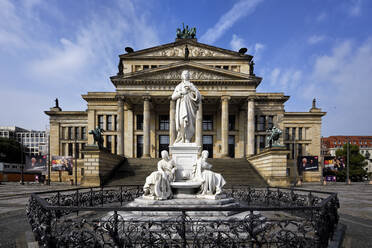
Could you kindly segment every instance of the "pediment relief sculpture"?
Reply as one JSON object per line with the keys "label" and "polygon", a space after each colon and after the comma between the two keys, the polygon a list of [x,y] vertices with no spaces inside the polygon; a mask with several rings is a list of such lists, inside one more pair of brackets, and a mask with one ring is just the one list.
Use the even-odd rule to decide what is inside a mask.
{"label": "pediment relief sculpture", "polygon": [[[226,54],[208,49],[190,45],[187,45],[189,52],[189,57],[212,57],[221,56],[226,57],[231,55]],[[185,55],[185,51],[186,45],[182,45],[180,46],[174,47],[158,51],[153,52],[146,54],[143,55],[145,56],[154,56],[175,57],[184,57]]]}

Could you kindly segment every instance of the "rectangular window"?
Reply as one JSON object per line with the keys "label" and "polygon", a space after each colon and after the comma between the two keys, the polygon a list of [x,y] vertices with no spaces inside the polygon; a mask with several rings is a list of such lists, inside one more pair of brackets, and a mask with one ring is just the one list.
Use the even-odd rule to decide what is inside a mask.
{"label": "rectangular window", "polygon": [[223,69],[228,70],[229,68],[229,66],[223,66]]}
{"label": "rectangular window", "polygon": [[115,131],[118,130],[118,124],[117,119],[117,115],[114,115],[114,129]]}
{"label": "rectangular window", "polygon": [[258,121],[257,126],[258,129],[256,130],[261,131],[265,131],[265,116],[262,115],[258,117]]}
{"label": "rectangular window", "polygon": [[99,128],[104,129],[104,124],[103,115],[98,115],[98,124]]}
{"label": "rectangular window", "polygon": [[80,134],[79,130],[80,132],[80,127],[75,127],[75,137],[73,138],[78,139],[80,138]]}
{"label": "rectangular window", "polygon": [[81,138],[82,140],[86,140],[87,136],[85,135],[87,135],[86,132],[86,127],[82,127]]}
{"label": "rectangular window", "polygon": [[136,129],[139,130],[143,130],[143,115],[136,115]]}
{"label": "rectangular window", "polygon": [[259,138],[259,148],[261,149],[265,148],[265,136],[264,135],[260,135]]}
{"label": "rectangular window", "polygon": [[296,128],[292,128],[292,140],[295,140],[296,136]]}
{"label": "rectangular window", "polygon": [[274,120],[273,116],[268,116],[268,127],[269,129],[273,128],[274,125],[273,118]]}
{"label": "rectangular window", "polygon": [[285,128],[285,140],[289,140],[290,139],[289,136],[289,128],[287,128],[289,127]]}
{"label": "rectangular window", "polygon": [[156,68],[157,68],[157,65],[151,65],[151,69]]}
{"label": "rectangular window", "polygon": [[301,127],[299,127],[298,132],[298,140],[302,140],[302,132],[303,128]]}
{"label": "rectangular window", "polygon": [[[81,149],[84,150],[86,145],[87,144],[83,143],[81,145]],[[81,158],[84,158],[84,153],[81,153]]]}
{"label": "rectangular window", "polygon": [[106,130],[110,130],[109,131],[113,130],[112,123],[112,115],[107,115],[106,118]]}
{"label": "rectangular window", "polygon": [[143,65],[143,70],[148,69],[149,69],[149,65]]}
{"label": "rectangular window", "polygon": [[75,146],[75,157],[77,158],[81,157],[79,155],[80,150],[79,152],[79,143],[76,143]]}
{"label": "rectangular window", "polygon": [[141,65],[135,65],[134,71],[140,71],[141,69]]}
{"label": "rectangular window", "polygon": [[114,138],[114,154],[117,154],[117,144],[118,146],[117,139],[117,135],[115,135]]}
{"label": "rectangular window", "polygon": [[109,149],[107,150],[111,152],[112,150],[112,136],[111,135],[107,135],[106,138],[107,139],[106,142],[106,148]]}
{"label": "rectangular window", "polygon": [[302,144],[298,144],[298,156],[302,156],[303,154],[303,149]]}
{"label": "rectangular window", "polygon": [[73,156],[73,144],[72,143],[68,143],[68,156]]}
{"label": "rectangular window", "polygon": [[68,139],[72,139],[72,127],[68,127]]}
{"label": "rectangular window", "polygon": [[229,131],[231,131],[235,130],[235,115],[229,115],[228,126]]}
{"label": "rectangular window", "polygon": [[211,115],[203,115],[203,122],[202,120],[203,131],[212,131],[213,129],[213,116]]}
{"label": "rectangular window", "polygon": [[160,115],[159,118],[159,130],[169,130],[169,115]]}

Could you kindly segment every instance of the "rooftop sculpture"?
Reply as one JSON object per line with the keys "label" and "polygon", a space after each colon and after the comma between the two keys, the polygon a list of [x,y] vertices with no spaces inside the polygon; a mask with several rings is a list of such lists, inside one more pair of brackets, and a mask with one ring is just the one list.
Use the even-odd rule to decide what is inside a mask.
{"label": "rooftop sculpture", "polygon": [[194,39],[196,35],[196,28],[194,27],[189,29],[188,25],[186,25],[186,29],[183,22],[183,27],[182,32],[180,28],[177,28],[177,38],[182,39]]}

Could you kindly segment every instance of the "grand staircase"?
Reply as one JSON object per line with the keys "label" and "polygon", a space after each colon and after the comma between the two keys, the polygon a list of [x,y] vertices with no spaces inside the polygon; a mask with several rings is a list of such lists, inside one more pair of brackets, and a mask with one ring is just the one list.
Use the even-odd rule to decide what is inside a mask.
{"label": "grand staircase", "polygon": [[[214,172],[221,173],[227,182],[226,186],[233,185],[249,185],[257,187],[268,186],[264,179],[260,176],[253,166],[245,159],[208,159],[208,162],[214,165],[212,169]],[[108,181],[107,185],[111,186],[118,185],[137,185],[135,184],[143,185],[147,176],[153,171],[157,170],[157,164],[160,159],[144,159],[128,158],[126,163],[121,165],[116,171],[112,178]]]}

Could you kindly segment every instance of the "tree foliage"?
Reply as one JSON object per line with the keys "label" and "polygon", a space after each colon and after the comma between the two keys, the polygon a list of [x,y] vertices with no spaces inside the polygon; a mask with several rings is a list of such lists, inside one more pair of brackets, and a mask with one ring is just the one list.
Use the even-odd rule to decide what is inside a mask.
{"label": "tree foliage", "polygon": [[20,143],[13,139],[4,138],[0,138],[0,161],[2,162],[15,163],[21,163],[22,161],[22,152],[21,148],[22,146]]}
{"label": "tree foliage", "polygon": [[[366,173],[366,172],[363,168],[367,163],[364,156],[359,152],[359,146],[350,144],[349,147],[350,156],[349,161],[350,167],[349,171],[349,175],[351,179],[358,177],[362,177],[367,174]],[[339,157],[344,157],[345,159],[345,164],[346,166],[347,150],[347,144],[344,144],[342,149],[340,149],[336,150],[336,156]],[[346,177],[346,170],[336,173],[341,177]]]}

